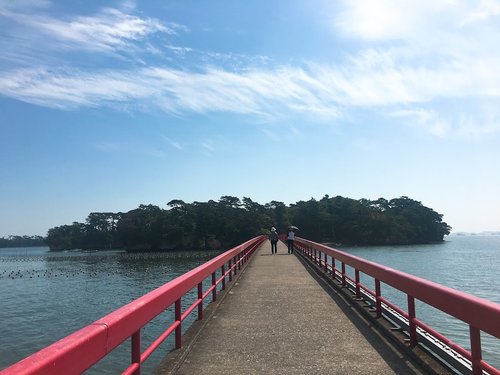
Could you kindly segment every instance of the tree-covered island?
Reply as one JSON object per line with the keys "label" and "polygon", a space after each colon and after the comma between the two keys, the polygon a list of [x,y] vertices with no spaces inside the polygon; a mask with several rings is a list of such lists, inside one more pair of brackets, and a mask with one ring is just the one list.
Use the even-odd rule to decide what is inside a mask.
{"label": "tree-covered island", "polygon": [[15,247],[25,247],[44,246],[48,246],[45,242],[45,238],[37,235],[33,236],[23,235],[25,236],[11,235],[12,236],[0,237],[0,248]]}
{"label": "tree-covered island", "polygon": [[154,205],[142,205],[125,213],[89,213],[85,223],[74,222],[70,225],[58,226],[50,229],[45,240],[52,250],[71,249],[124,249],[128,251],[146,251],[201,249],[223,249],[231,247],[258,235],[268,233],[270,226],[275,226],[283,234],[290,224],[300,227],[300,236],[317,242],[356,245],[382,245],[423,244],[443,241],[444,236],[450,233],[451,227],[442,221],[442,215],[416,201],[404,196],[389,200],[382,198],[375,200],[362,199],[358,200],[337,196],[332,198],[326,195],[322,199],[297,202],[288,206],[281,202],[275,201],[262,205],[246,197],[241,200],[232,196],[224,196],[216,201],[186,203],[180,199],[168,202],[166,210]]}

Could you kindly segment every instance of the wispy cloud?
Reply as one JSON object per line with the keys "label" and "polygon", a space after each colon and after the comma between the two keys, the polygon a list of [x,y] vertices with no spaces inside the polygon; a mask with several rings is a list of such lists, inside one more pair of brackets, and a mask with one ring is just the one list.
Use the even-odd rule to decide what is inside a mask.
{"label": "wispy cloud", "polygon": [[[333,26],[336,32],[353,41],[351,51],[344,59],[335,63],[306,63],[301,66],[284,65],[265,58],[260,62],[229,53],[214,55],[188,47],[167,43],[153,44],[145,41],[148,36],[158,33],[171,35],[181,30],[188,31],[185,27],[135,15],[131,6],[118,9],[106,8],[91,16],[81,16],[60,20],[42,15],[33,16],[0,4],[1,15],[39,30],[53,38],[67,41],[76,47],[103,50],[117,50],[142,39],[142,47],[159,55],[166,51],[178,56],[205,55],[211,61],[191,67],[175,68],[158,62],[141,67],[113,68],[94,70],[75,66],[71,68],[50,68],[43,64],[28,68],[13,68],[0,72],[0,94],[37,105],[68,110],[84,107],[112,107],[145,110],[154,107],[173,114],[224,112],[244,115],[263,121],[302,116],[318,121],[337,121],[360,109],[371,110],[390,119],[404,119],[438,136],[445,136],[453,132],[462,134],[499,132],[500,104],[500,51],[496,48],[500,35],[498,24],[500,2],[492,0],[459,2],[431,0],[414,1],[381,0],[374,3],[368,0],[346,1],[336,9]],[[436,102],[469,103],[458,111],[442,113]],[[236,62],[230,66],[213,62],[229,60]],[[50,4],[39,1],[38,6],[42,8]],[[180,145],[170,141],[171,146],[180,149]]]}
{"label": "wispy cloud", "polygon": [[170,138],[163,135],[161,137],[172,147],[178,150],[182,151],[184,148],[180,143],[171,139]]}
{"label": "wispy cloud", "polygon": [[109,153],[114,153],[121,150],[121,146],[115,143],[105,142],[101,142],[99,143],[94,144],[94,147],[98,150],[102,152]]}
{"label": "wispy cloud", "polygon": [[261,129],[261,130],[267,137],[273,141],[277,141],[280,140],[280,137],[274,132],[266,128]]}
{"label": "wispy cloud", "polygon": [[[416,2],[408,0],[352,1],[344,0],[332,11],[334,15],[333,30],[350,40],[354,47],[349,58],[351,63],[343,73],[327,71],[322,79],[338,83],[343,102],[368,107],[374,105],[389,107],[386,112],[387,116],[403,118],[437,136],[446,136],[453,132],[465,136],[485,134],[499,131],[499,104],[500,96],[500,51],[495,47],[500,39],[499,17],[500,13],[500,0],[467,1],[425,0]],[[452,110],[443,110],[442,101],[457,103]]]}
{"label": "wispy cloud", "polygon": [[[431,121],[436,124],[437,114],[431,115],[433,108],[427,108],[434,99],[461,100],[469,96],[480,96],[494,100],[498,98],[497,89],[500,85],[500,75],[494,73],[495,61],[484,61],[480,64],[435,67],[430,69],[397,66],[394,56],[372,52],[352,58],[349,64],[340,66],[312,65],[307,69],[292,67],[278,67],[273,70],[252,70],[238,73],[209,68],[202,72],[189,72],[166,68],[146,68],[130,71],[110,71],[92,72],[41,69],[12,71],[0,75],[0,92],[4,95],[39,105],[64,109],[83,107],[112,106],[123,103],[138,109],[153,105],[169,112],[179,114],[191,112],[199,113],[226,112],[250,115],[267,120],[293,114],[313,117],[317,119],[336,120],[351,107],[360,108],[387,108],[388,114],[395,113],[399,116],[411,114],[419,121]],[[434,125],[429,127],[433,134],[443,135],[448,125]],[[397,112],[397,106],[403,106],[406,111]],[[407,110],[409,105],[416,105],[416,109]]]}
{"label": "wispy cloud", "polygon": [[26,38],[35,39],[49,50],[60,48],[76,50],[103,51],[109,51],[125,50],[132,47],[137,49],[137,42],[144,40],[149,36],[158,33],[172,35],[181,30],[185,31],[186,27],[174,23],[166,24],[154,18],[142,17],[124,12],[132,10],[130,6],[124,6],[124,10],[113,8],[104,8],[95,14],[84,16],[66,16],[62,18],[58,18],[45,11],[32,14],[32,8],[50,10],[50,3],[46,1],[34,1],[32,2],[23,2],[14,6],[4,2],[0,2],[0,17],[10,21],[13,25],[17,25],[16,32],[12,37],[26,35]]}
{"label": "wispy cloud", "polygon": [[212,141],[210,140],[206,140],[201,143],[202,149],[206,152],[204,153],[212,154],[216,149]]}
{"label": "wispy cloud", "polygon": [[77,17],[74,19],[61,21],[47,18],[28,18],[20,19],[25,23],[41,31],[59,39],[71,43],[72,46],[94,49],[111,49],[123,47],[130,42],[143,38],[149,34],[157,32],[163,32],[173,34],[173,30],[163,25],[159,21],[152,19],[144,19],[124,13],[117,9],[109,8],[105,8],[98,14],[93,16]]}

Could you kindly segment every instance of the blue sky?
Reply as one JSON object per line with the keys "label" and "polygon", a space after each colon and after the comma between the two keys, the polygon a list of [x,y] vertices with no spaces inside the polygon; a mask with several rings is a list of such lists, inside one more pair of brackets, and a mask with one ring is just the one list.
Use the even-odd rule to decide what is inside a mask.
{"label": "blue sky", "polygon": [[275,200],[289,204],[326,195],[373,199],[407,196],[439,212],[454,231],[500,230],[500,68],[500,1],[476,1],[410,0],[306,1],[101,1],[0,0],[0,235],[45,234],[50,227],[84,221],[90,212],[124,212],[150,202],[164,208],[171,199],[181,199],[187,202],[217,200],[224,195],[247,197],[262,204]]}

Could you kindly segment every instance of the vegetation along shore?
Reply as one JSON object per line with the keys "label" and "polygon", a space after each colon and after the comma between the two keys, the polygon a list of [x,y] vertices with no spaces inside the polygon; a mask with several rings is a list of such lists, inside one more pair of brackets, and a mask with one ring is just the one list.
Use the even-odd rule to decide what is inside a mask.
{"label": "vegetation along shore", "polygon": [[231,247],[257,235],[266,234],[273,225],[282,234],[290,224],[298,226],[301,236],[317,242],[356,245],[391,245],[432,243],[443,241],[444,236],[450,233],[451,227],[442,220],[442,215],[416,201],[405,196],[389,200],[382,198],[375,200],[362,199],[356,200],[340,196],[332,197],[326,195],[319,200],[301,201],[288,205],[276,200],[262,205],[246,197],[241,199],[231,196],[223,196],[217,201],[187,203],[181,200],[171,200],[165,209],[149,204],[124,213],[100,212],[90,213],[84,223],[76,222],[51,228],[45,238],[38,236],[12,236],[0,239],[0,246],[39,246],[45,244],[52,250],[75,249],[124,249],[128,251],[144,251],[205,250],[222,249]]}

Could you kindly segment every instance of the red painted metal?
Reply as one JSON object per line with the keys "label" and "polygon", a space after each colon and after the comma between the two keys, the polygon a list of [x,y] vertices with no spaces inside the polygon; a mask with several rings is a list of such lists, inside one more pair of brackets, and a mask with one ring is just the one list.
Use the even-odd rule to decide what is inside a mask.
{"label": "red painted metal", "polygon": [[[180,314],[182,297],[196,287],[203,289],[202,282],[213,274],[232,259],[249,259],[259,245],[266,241],[266,236],[259,236],[231,249],[194,269],[120,308],[91,324],[71,334],[51,345],[1,371],[0,375],[15,375],[24,374],[29,375],[80,374],[94,365],[127,339],[132,337],[132,364],[124,370],[123,374],[140,374],[140,366],[161,343],[174,332],[181,332],[181,323],[188,314]],[[154,318],[175,303],[175,320],[140,356],[139,362],[137,347],[140,354],[140,330]],[[202,299],[198,298],[186,311],[193,311],[196,306],[201,306],[203,301],[211,292],[216,293],[217,285],[212,285],[203,295]],[[176,340],[176,345],[182,344],[182,340]],[[238,261],[238,269],[242,263]]]}
{"label": "red painted metal", "polygon": [[175,321],[179,323],[178,324],[175,330],[175,349],[178,349],[182,347],[182,321],[181,304],[181,300],[179,299],[175,301],[174,309],[175,315]]}
{"label": "red painted metal", "polygon": [[344,261],[342,261],[341,264],[342,283],[342,286],[345,287],[346,285],[346,265]]}
{"label": "red painted metal", "polygon": [[470,335],[471,351],[472,361],[473,375],[481,375],[482,373],[481,362],[482,360],[481,347],[480,330],[472,326],[469,327]]}
{"label": "red painted metal", "polygon": [[[197,289],[198,295],[198,302],[199,300],[198,309],[198,320],[202,320],[203,318],[203,284],[200,282],[197,287],[198,287],[198,291]],[[229,262],[231,262],[230,260]]]}
{"label": "red painted metal", "polygon": [[335,278],[336,272],[335,258],[333,256],[332,258],[332,262],[331,269],[333,278]]}
{"label": "red painted metal", "polygon": [[358,269],[355,269],[355,276],[356,294],[356,298],[360,298],[361,297],[360,286],[360,273]]}
{"label": "red painted metal", "polygon": [[381,293],[381,285],[380,280],[376,279],[375,280],[375,288],[376,308],[376,317],[379,318],[382,316],[381,299],[380,301]]}
{"label": "red painted metal", "polygon": [[212,301],[215,302],[217,297],[216,282],[216,274],[214,271],[211,275],[212,289]]}
{"label": "red painted metal", "polygon": [[223,275],[222,280],[222,290],[225,290],[226,286],[226,280],[225,276],[226,276],[225,270],[225,266],[223,264],[221,267],[221,274]]}
{"label": "red painted metal", "polygon": [[141,331],[139,328],[139,330],[135,332],[132,336],[131,341],[131,367],[134,366],[134,370],[133,370],[132,374],[137,375],[141,375],[141,370],[140,366],[141,362]]}
{"label": "red painted metal", "polygon": [[413,297],[409,295],[407,296],[408,306],[408,319],[409,323],[410,343],[410,347],[415,347],[417,344],[417,331],[416,318],[415,301]]}
{"label": "red painted metal", "polygon": [[[409,320],[410,327],[411,343],[416,342],[416,327],[421,328],[472,362],[473,374],[481,374],[484,369],[491,374],[500,375],[500,370],[494,368],[482,360],[480,332],[484,332],[496,338],[500,338],[500,304],[490,301],[399,271],[346,253],[315,242],[296,237],[295,242],[296,247],[302,252],[308,253],[310,248],[323,253],[340,261],[342,266],[340,275],[342,286],[346,286],[346,280],[356,283],[357,278],[353,280],[346,273],[346,265],[375,279],[375,293],[363,285],[363,291],[376,296],[377,312],[378,316],[382,303],[390,307]],[[415,311],[414,298],[470,325],[471,353],[459,346],[415,317]],[[381,296],[380,282],[391,286],[407,295],[409,312],[404,311]]]}

